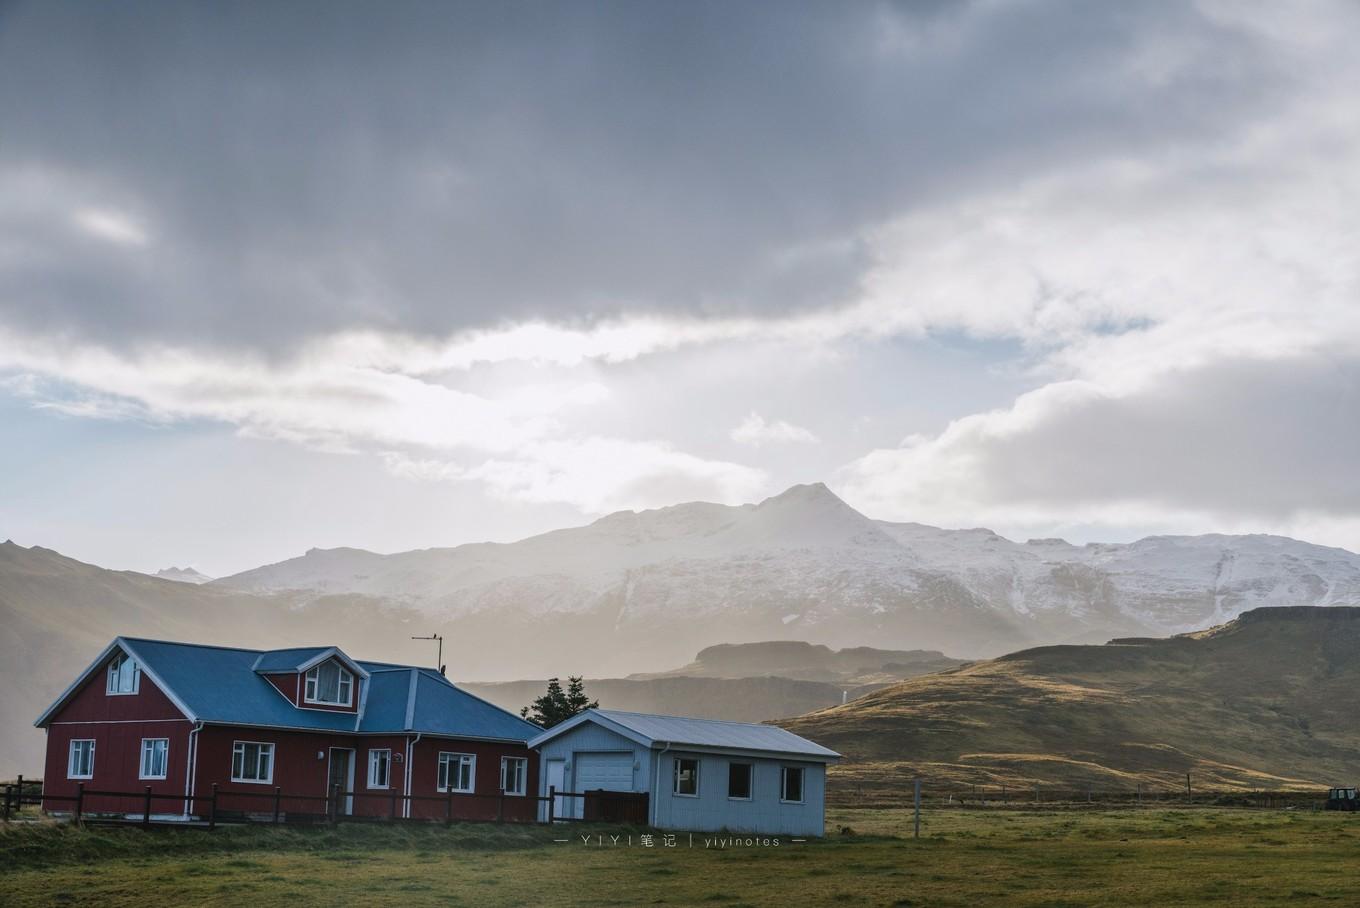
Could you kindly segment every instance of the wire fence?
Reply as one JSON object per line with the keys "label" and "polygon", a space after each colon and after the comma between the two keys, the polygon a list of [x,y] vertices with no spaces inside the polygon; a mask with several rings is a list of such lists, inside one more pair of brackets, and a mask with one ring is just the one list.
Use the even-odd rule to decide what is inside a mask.
{"label": "wire fence", "polygon": [[[1197,787],[1191,777],[1181,785],[1134,782],[1125,785],[1062,781],[1003,783],[992,781],[976,784],[920,777],[920,796],[922,807],[970,809],[1101,809],[1155,807],[1232,807],[1270,809],[1291,808],[1322,808],[1328,801],[1328,788],[1259,789],[1212,787]],[[915,806],[914,777],[899,780],[829,781],[827,796],[827,806],[847,808],[898,808]]]}
{"label": "wire fence", "polygon": [[116,791],[76,786],[74,794],[62,795],[43,791],[42,781],[19,779],[3,786],[3,821],[22,818],[25,806],[38,807],[38,812],[61,813],[78,822],[151,825],[191,825],[214,830],[219,824],[265,823],[276,824],[406,821],[448,823],[470,821],[517,823],[602,822],[645,826],[648,816],[648,794],[598,790],[582,792],[559,791],[550,786],[546,796],[521,795],[501,790],[494,793],[447,792],[433,795],[347,790],[337,785],[324,795],[286,792],[280,787],[258,792],[222,788],[214,782],[208,794],[157,792],[149,785],[138,791]]}

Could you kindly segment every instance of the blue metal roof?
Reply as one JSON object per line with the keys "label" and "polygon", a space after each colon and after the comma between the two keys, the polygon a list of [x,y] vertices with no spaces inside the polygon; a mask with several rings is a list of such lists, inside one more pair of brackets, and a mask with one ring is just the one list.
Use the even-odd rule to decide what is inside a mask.
{"label": "blue metal roof", "polygon": [[258,654],[253,669],[260,672],[288,672],[295,671],[299,666],[326,651],[331,647],[303,647],[266,651]]}
{"label": "blue metal roof", "polygon": [[820,761],[837,760],[840,755],[832,750],[777,726],[706,719],[648,714],[595,708],[587,710],[531,739],[530,745],[536,747],[586,722],[592,721],[619,732],[648,747],[669,746],[687,746],[746,752],[765,752],[802,757]]}
{"label": "blue metal roof", "polygon": [[168,695],[191,714],[191,718],[205,722],[341,732],[378,733],[416,732],[443,736],[525,741],[543,731],[537,726],[455,687],[437,672],[417,667],[361,662],[355,664],[370,676],[361,686],[360,714],[296,708],[259,673],[263,657],[269,657],[271,666],[291,660],[289,671],[330,647],[263,651],[120,637],[114,642],[121,644]]}

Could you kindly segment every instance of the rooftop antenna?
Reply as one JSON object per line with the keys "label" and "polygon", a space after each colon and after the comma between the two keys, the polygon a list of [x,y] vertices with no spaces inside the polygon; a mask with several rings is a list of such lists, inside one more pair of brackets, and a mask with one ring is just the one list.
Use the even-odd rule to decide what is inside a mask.
{"label": "rooftop antenna", "polygon": [[412,636],[411,640],[433,640],[438,642],[438,648],[437,665],[441,676],[445,675],[445,671],[446,667],[442,660],[442,646],[443,636],[438,634],[432,634],[427,636]]}

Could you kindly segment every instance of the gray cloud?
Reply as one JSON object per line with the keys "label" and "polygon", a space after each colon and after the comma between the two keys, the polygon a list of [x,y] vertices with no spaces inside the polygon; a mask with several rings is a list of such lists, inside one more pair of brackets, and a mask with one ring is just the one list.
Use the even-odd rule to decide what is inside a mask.
{"label": "gray cloud", "polygon": [[1226,359],[1198,368],[1172,372],[1130,393],[1112,394],[1088,385],[1048,386],[1011,410],[966,418],[939,437],[896,450],[877,451],[851,465],[844,476],[854,496],[889,503],[900,516],[948,507],[955,515],[1010,512],[1053,522],[1109,521],[1147,514],[1203,514],[1222,521],[1253,520],[1276,526],[1309,515],[1353,516],[1360,511],[1360,485],[1354,482],[1352,465],[1360,452],[1360,359],[1349,349],[1315,355],[1257,360]]}
{"label": "gray cloud", "polygon": [[[860,230],[934,198],[1001,185],[1088,155],[1123,153],[1209,136],[1263,116],[1291,84],[1253,37],[1180,4],[680,4],[626,2],[607,4],[16,4],[0,12],[0,186],[42,183],[45,202],[14,213],[13,197],[0,193],[0,320],[24,331],[65,331],[113,342],[163,340],[278,348],[305,336],[357,326],[425,333],[532,318],[578,321],[630,312],[757,315],[836,303],[848,296],[866,267]],[[108,209],[132,219],[148,236],[145,248],[125,249],[67,231],[75,207]]]}

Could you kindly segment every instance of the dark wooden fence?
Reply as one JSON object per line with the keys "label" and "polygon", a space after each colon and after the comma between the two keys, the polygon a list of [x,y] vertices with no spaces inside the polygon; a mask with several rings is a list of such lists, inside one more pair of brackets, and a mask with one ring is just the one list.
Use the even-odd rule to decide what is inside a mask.
{"label": "dark wooden fence", "polygon": [[[264,792],[221,791],[215,782],[207,795],[159,794],[146,785],[142,791],[112,791],[88,788],[80,782],[74,795],[42,794],[41,783],[19,779],[18,783],[4,785],[3,818],[7,821],[22,811],[24,804],[46,806],[67,805],[74,821],[151,826],[154,822],[186,826],[187,814],[200,818],[191,824],[214,830],[220,823],[415,822],[515,822],[522,823],[599,822],[644,825],[648,822],[648,794],[606,791],[566,792],[550,787],[547,796],[529,796],[450,792],[440,795],[405,795],[395,792],[347,791],[336,785],[327,795],[304,795],[284,792],[280,787]],[[91,811],[89,799],[118,799],[129,809]],[[581,810],[570,810],[571,816],[557,816],[559,799],[582,799]],[[479,802],[488,807],[479,818],[460,815],[469,802]],[[358,815],[349,810],[366,799],[381,807]],[[175,818],[156,820],[157,813]],[[155,810],[168,802],[171,810]]]}

